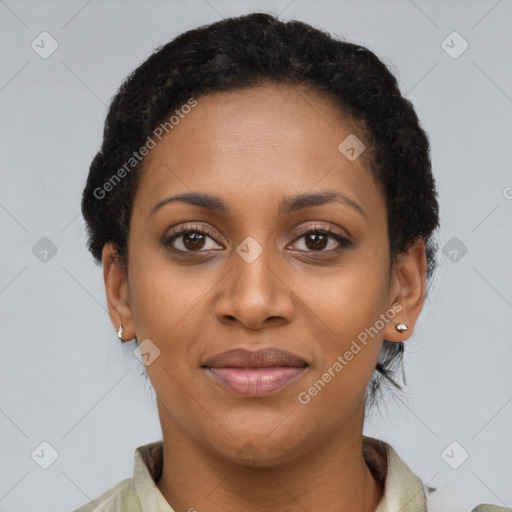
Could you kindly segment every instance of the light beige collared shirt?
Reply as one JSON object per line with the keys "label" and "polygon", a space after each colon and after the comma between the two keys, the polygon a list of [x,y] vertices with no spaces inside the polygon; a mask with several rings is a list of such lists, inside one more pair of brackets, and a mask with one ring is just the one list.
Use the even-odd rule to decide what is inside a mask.
{"label": "light beige collared shirt", "polygon": [[[135,451],[133,476],[122,481],[91,502],[73,512],[175,512],[162,495],[155,482],[160,478],[163,466],[163,440],[138,447]],[[365,460],[373,475],[384,484],[384,494],[375,512],[427,512],[426,499],[421,481],[406,465],[399,457],[394,449],[388,443],[363,435],[363,453]],[[471,512],[500,512],[508,509],[490,505],[481,505]]]}

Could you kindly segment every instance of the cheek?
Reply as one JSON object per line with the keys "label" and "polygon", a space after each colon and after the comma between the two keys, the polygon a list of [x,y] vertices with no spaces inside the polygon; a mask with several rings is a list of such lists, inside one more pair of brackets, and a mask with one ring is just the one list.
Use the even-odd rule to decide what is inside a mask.
{"label": "cheek", "polygon": [[[198,370],[200,350],[208,336],[208,330],[205,323],[207,318],[211,317],[208,300],[219,277],[206,269],[200,270],[198,266],[181,268],[170,262],[165,255],[141,252],[131,260],[130,296],[133,319],[139,343],[147,339],[151,340],[159,350],[159,357],[145,369],[158,395],[172,397],[176,406],[186,405],[187,396],[180,387],[180,383],[189,382],[195,378]],[[180,397],[184,397],[184,402],[180,405]]]}
{"label": "cheek", "polygon": [[156,392],[167,408],[175,414],[190,407],[190,396],[183,388],[183,384],[192,381],[197,370],[197,355],[194,351],[195,340],[201,340],[205,317],[204,304],[201,300],[205,298],[212,285],[200,280],[192,280],[169,265],[158,264],[154,261],[148,265],[142,264],[142,258],[136,262],[134,257],[133,278],[130,283],[131,304],[134,324],[139,344],[148,338],[156,346],[158,355],[145,369]]}
{"label": "cheek", "polygon": [[371,301],[367,296],[365,301],[341,299],[331,303],[332,310],[326,312],[325,319],[328,325],[319,326],[322,332],[317,338],[319,357],[308,379],[306,379],[297,399],[311,417],[324,418],[326,429],[329,425],[333,428],[354,412],[356,408],[360,407],[365,396],[365,391],[374,371],[382,344],[382,334],[371,329],[379,318],[381,311],[378,300]]}
{"label": "cheek", "polygon": [[383,327],[392,320],[391,316],[386,316],[387,294],[387,276],[382,262],[368,259],[364,263],[339,272],[337,277],[325,281],[321,291],[309,296],[309,304],[316,314],[318,335],[316,339],[322,355],[319,363],[312,376],[311,382],[323,381],[316,386],[323,390],[323,383],[332,391],[324,396],[335,400],[348,394],[355,398],[363,393],[375,368],[383,339]]}
{"label": "cheek", "polygon": [[133,261],[130,261],[130,293],[131,307],[138,339],[141,336],[163,342],[171,337],[179,338],[178,333],[186,328],[192,337],[194,330],[203,325],[197,312],[204,306],[201,301],[207,294],[212,285],[208,280],[208,273],[203,271],[200,277],[199,266],[193,270],[189,267],[182,268],[170,262],[161,251],[156,255],[141,251],[137,256],[133,255]]}

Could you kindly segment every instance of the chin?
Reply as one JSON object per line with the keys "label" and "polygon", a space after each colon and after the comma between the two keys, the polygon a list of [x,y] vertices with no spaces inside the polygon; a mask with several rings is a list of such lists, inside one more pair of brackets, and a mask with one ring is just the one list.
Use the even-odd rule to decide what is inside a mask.
{"label": "chin", "polygon": [[246,432],[242,433],[238,431],[231,437],[225,437],[220,443],[219,440],[212,445],[217,455],[232,462],[248,468],[253,467],[265,468],[266,467],[274,467],[282,464],[286,464],[302,454],[306,451],[304,444],[296,436],[296,431],[293,437],[289,435],[289,432],[284,432],[280,435],[275,432],[269,436],[269,433],[273,430],[268,428],[264,431],[252,432]]}

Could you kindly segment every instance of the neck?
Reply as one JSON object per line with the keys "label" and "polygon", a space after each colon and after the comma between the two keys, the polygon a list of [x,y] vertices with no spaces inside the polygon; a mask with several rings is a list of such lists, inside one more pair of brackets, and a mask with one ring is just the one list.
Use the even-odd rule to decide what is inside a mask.
{"label": "neck", "polygon": [[236,511],[258,512],[279,510],[285,512],[302,512],[306,510],[322,510],[326,512],[374,512],[382,496],[383,486],[372,474],[364,459],[362,451],[362,419],[352,428],[342,432],[310,451],[282,464],[263,467],[244,466],[221,457],[177,426],[169,415],[160,412],[164,442],[164,465],[161,477],[156,486],[175,511],[227,512]]}

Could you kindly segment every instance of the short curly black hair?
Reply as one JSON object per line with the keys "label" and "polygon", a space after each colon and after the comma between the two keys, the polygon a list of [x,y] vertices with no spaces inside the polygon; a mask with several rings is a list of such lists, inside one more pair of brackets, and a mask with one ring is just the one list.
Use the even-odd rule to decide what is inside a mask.
{"label": "short curly black hair", "polygon": [[[106,118],[102,146],[92,162],[82,199],[82,212],[87,225],[88,247],[97,263],[101,263],[103,246],[110,241],[115,248],[120,262],[126,269],[128,262],[127,242],[132,208],[144,160],[133,162],[133,158],[170,114],[193,99],[208,93],[234,90],[269,83],[281,83],[307,87],[336,100],[346,118],[356,122],[371,158],[370,171],[386,199],[390,255],[392,259],[409,248],[420,237],[426,243],[427,277],[429,283],[436,264],[437,245],[434,235],[439,224],[437,194],[431,168],[429,141],[410,102],[401,95],[396,79],[380,59],[365,47],[333,37],[326,32],[295,20],[284,22],[266,12],[252,14],[226,19],[185,32],[159,48],[127,77],[112,101]],[[384,340],[378,363],[368,389],[373,401],[383,379],[402,389],[392,377],[403,356],[403,343]],[[127,161],[132,161],[133,170],[126,171]]]}

